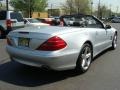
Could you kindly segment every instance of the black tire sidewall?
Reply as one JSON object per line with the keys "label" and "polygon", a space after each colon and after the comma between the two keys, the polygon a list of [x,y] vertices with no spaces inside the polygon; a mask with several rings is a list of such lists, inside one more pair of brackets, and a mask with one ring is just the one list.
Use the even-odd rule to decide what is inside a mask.
{"label": "black tire sidewall", "polygon": [[0,38],[6,37],[5,36],[5,31],[1,26],[0,29],[1,33]]}
{"label": "black tire sidewall", "polygon": [[112,48],[113,50],[117,48],[115,47],[114,44],[115,35],[117,38],[117,34],[114,34],[112,42]]}
{"label": "black tire sidewall", "polygon": [[0,38],[4,37],[3,36],[3,30],[0,29],[1,35],[0,33]]}
{"label": "black tire sidewall", "polygon": [[83,69],[81,63],[82,65],[81,55],[85,47],[89,47],[91,50],[91,55],[92,53],[91,58],[91,62],[92,62],[93,57],[93,53],[91,45],[86,43],[86,44],[83,45],[78,58],[76,65],[76,71],[78,71],[82,73],[86,72],[89,68],[91,64],[91,63],[90,63],[89,67],[85,70]]}

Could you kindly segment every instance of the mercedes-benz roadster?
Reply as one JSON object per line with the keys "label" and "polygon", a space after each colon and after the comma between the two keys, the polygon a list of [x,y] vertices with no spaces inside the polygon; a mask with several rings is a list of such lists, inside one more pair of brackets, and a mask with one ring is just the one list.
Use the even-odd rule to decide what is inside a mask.
{"label": "mercedes-benz roadster", "polygon": [[82,72],[86,72],[89,68],[93,58],[104,50],[110,48],[115,49],[117,45],[117,30],[112,27],[113,26],[103,24],[102,22],[95,17],[90,15],[84,15],[80,14],[78,15],[68,15],[62,16],[60,17],[60,21],[61,21],[59,26],[44,26],[28,27],[14,31],[10,32],[7,37],[7,43],[8,43],[7,47],[7,51],[9,54],[11,59],[20,63],[32,66],[41,67],[46,67],[55,70],[63,70],[74,69]]}

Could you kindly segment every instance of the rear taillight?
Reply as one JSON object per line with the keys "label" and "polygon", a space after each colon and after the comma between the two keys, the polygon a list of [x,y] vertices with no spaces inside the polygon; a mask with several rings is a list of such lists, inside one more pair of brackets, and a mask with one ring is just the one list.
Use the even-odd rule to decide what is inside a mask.
{"label": "rear taillight", "polygon": [[65,41],[59,37],[55,36],[51,38],[46,41],[41,45],[39,45],[41,46],[37,48],[37,50],[50,51],[54,51],[62,49],[66,47],[67,45]]}
{"label": "rear taillight", "polygon": [[11,39],[7,38],[7,43],[8,45],[12,45],[10,40]]}
{"label": "rear taillight", "polygon": [[6,19],[6,25],[7,27],[11,27],[12,25],[12,21],[8,19],[7,21]]}

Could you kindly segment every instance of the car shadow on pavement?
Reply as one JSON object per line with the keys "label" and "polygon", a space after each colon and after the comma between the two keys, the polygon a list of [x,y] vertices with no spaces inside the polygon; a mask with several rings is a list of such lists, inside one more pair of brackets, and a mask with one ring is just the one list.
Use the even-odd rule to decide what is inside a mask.
{"label": "car shadow on pavement", "polygon": [[[48,70],[41,68],[37,68],[24,65],[18,63],[13,61],[10,62],[7,62],[3,64],[0,65],[0,80],[4,82],[10,83],[15,85],[22,86],[32,87],[39,86],[52,83],[67,79],[67,78],[74,77],[79,75],[83,75],[80,73],[75,72],[75,70],[60,71],[56,71]],[[94,58],[93,63],[98,58],[107,52],[111,51],[111,49],[107,49],[109,50],[106,50],[98,55]]]}
{"label": "car shadow on pavement", "polygon": [[93,58],[93,63],[96,59],[97,61],[97,58],[99,58],[106,53],[110,51],[110,52],[113,51],[111,48],[109,48],[103,51]]}
{"label": "car shadow on pavement", "polygon": [[23,65],[13,61],[9,62],[8,62],[4,64],[0,65],[0,80],[4,82],[10,83],[15,85],[22,86],[32,87],[39,86],[47,84],[52,83],[63,80],[67,78],[72,77],[79,75],[81,75],[80,73],[76,73],[74,70],[64,71],[57,71],[47,70],[39,68],[31,67]]}

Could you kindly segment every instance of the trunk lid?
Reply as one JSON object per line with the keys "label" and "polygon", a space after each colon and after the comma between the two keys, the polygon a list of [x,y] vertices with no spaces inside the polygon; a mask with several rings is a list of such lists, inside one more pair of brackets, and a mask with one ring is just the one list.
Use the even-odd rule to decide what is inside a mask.
{"label": "trunk lid", "polygon": [[[23,32],[29,32],[29,34],[37,34],[50,35],[52,36],[62,34],[73,32],[80,31],[83,29],[81,28],[77,27],[79,28],[75,27],[77,28],[73,27],[67,27],[53,26],[30,26],[32,27],[27,27],[19,29],[15,31],[14,32],[14,33]],[[35,37],[38,38],[40,37]],[[17,35],[16,34],[16,36],[17,36]]]}
{"label": "trunk lid", "polygon": [[62,34],[69,33],[74,31],[74,32],[79,30],[81,28],[76,29],[78,28],[75,29],[74,27],[74,29],[70,27],[61,27],[45,26],[41,26],[39,27],[28,27],[21,29],[13,31],[9,33],[8,38],[10,38],[10,40],[12,44],[12,46],[19,48],[32,50],[36,50],[39,46],[45,42],[45,41],[54,36],[56,36],[60,34]]}

